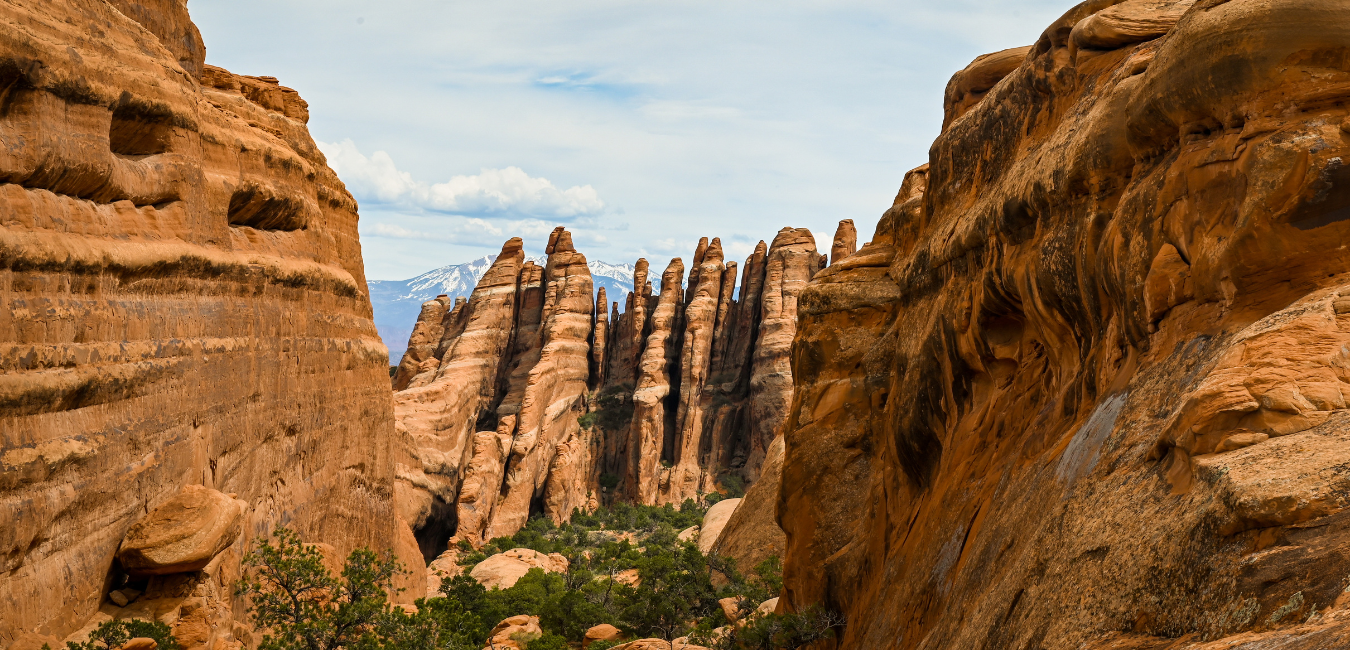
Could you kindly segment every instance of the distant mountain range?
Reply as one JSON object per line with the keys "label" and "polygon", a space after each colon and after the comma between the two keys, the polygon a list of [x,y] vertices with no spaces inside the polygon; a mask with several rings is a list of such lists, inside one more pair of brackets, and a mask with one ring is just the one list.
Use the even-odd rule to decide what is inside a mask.
{"label": "distant mountain range", "polygon": [[[407,342],[420,311],[421,304],[442,294],[452,297],[469,297],[478,282],[496,259],[497,255],[488,255],[467,263],[442,267],[403,281],[373,280],[368,281],[376,326],[382,339],[389,349],[391,364],[397,364],[406,349]],[[622,303],[632,288],[633,264],[616,265],[596,260],[588,262],[596,290],[605,286],[608,301]],[[526,258],[543,267],[547,260],[542,257]]]}

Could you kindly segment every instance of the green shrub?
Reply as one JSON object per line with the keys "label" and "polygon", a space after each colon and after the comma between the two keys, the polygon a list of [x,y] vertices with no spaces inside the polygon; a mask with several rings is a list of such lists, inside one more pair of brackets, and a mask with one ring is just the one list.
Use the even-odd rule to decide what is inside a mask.
{"label": "green shrub", "polygon": [[[316,552],[288,531],[279,531],[276,547],[262,540],[246,562],[249,571],[239,591],[250,596],[255,626],[271,629],[261,650],[428,650],[479,650],[497,623],[514,615],[537,616],[544,634],[523,643],[527,650],[559,650],[582,640],[587,629],[602,623],[613,624],[632,638],[657,637],[669,640],[689,633],[706,634],[727,623],[717,600],[736,595],[748,610],[779,592],[782,582],[777,557],[760,564],[746,578],[737,572],[734,561],[701,553],[695,544],[677,540],[677,531],[700,523],[706,511],[690,498],[678,507],[619,504],[591,512],[576,511],[571,521],[560,526],[538,516],[512,536],[493,539],[483,549],[495,551],[523,547],[566,556],[570,562],[566,573],[547,573],[534,568],[509,588],[488,590],[465,573],[444,578],[438,597],[418,599],[416,615],[388,605],[384,595],[396,566],[364,549],[353,552],[340,579],[327,574]],[[775,618],[735,637],[734,650],[760,647],[760,642],[797,642],[837,626],[837,621],[790,618]],[[621,574],[635,570],[639,579],[635,587],[616,580]],[[711,584],[714,572],[728,578],[721,589]],[[614,536],[634,533],[638,542]],[[614,644],[597,644],[591,650],[605,650]],[[297,608],[284,608],[285,602],[299,602]]]}
{"label": "green shrub", "polygon": [[[113,620],[102,623],[89,635],[89,639],[84,643],[66,642],[67,650],[104,650],[104,648],[116,648],[132,638],[151,638],[158,644],[159,650],[180,650],[180,645],[167,624],[142,620]],[[44,645],[44,650],[49,650],[49,646]]]}
{"label": "green shrub", "polygon": [[621,480],[619,476],[612,474],[602,473],[599,478],[599,484],[604,488],[608,490],[613,490],[619,485]]}
{"label": "green shrub", "polygon": [[269,630],[259,646],[261,650],[333,650],[375,643],[380,626],[390,609],[385,596],[392,588],[392,577],[402,569],[393,558],[382,559],[369,549],[358,549],[349,555],[340,578],[335,578],[323,564],[321,552],[315,547],[303,544],[297,534],[285,528],[276,530],[277,545],[273,546],[266,538],[258,538],[257,547],[244,558],[245,576],[239,583],[238,593],[249,598],[249,612],[256,628]]}

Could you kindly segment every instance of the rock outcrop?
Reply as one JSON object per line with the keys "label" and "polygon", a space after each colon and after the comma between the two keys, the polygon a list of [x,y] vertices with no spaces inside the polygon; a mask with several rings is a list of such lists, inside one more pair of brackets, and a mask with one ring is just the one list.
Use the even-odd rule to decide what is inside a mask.
{"label": "rock outcrop", "polygon": [[539,624],[538,616],[517,615],[504,620],[494,627],[489,636],[485,650],[522,650],[528,645],[529,641],[543,636],[543,631]]}
{"label": "rock outcrop", "polygon": [[[604,350],[605,333],[595,347],[592,284],[585,257],[573,247],[570,233],[559,227],[551,236],[545,268],[524,260],[522,240],[510,239],[465,304],[448,309],[444,302],[431,301],[420,319],[404,359],[436,348],[406,389],[395,392],[395,413],[407,447],[397,483],[401,513],[414,527],[425,558],[439,556],[452,536],[479,545],[493,537],[513,534],[526,522],[533,504],[544,502],[546,514],[562,521],[577,507],[592,507],[598,484],[601,438],[580,427],[592,374],[604,365],[594,352]],[[432,346],[426,334],[437,319],[444,323],[440,341]]]}
{"label": "rock outcrop", "polygon": [[243,516],[248,508],[247,504],[215,490],[197,485],[185,485],[178,494],[158,506],[129,529],[120,546],[117,556],[123,568],[134,576],[161,575],[197,571],[205,567],[217,555],[234,544],[239,537]]}
{"label": "rock outcrop", "polygon": [[830,264],[836,264],[857,251],[857,231],[852,219],[840,221],[833,240],[830,257]]}
{"label": "rock outcrop", "polygon": [[793,386],[790,353],[796,330],[799,293],[820,268],[821,256],[816,252],[814,239],[807,229],[784,228],[778,233],[768,251],[761,299],[760,326],[754,349],[750,381],[750,440],[747,473],[752,480],[757,477],[769,445],[779,433],[791,405]]}
{"label": "rock outcrop", "polygon": [[470,575],[487,589],[507,589],[515,585],[517,581],[531,570],[537,568],[547,573],[565,573],[569,565],[567,559],[557,553],[546,554],[526,548],[518,548],[496,554],[475,565],[470,571]]}
{"label": "rock outcrop", "polygon": [[[255,536],[283,523],[310,540],[329,542],[344,553],[360,546],[409,550],[393,508],[393,415],[389,403],[387,354],[372,323],[357,231],[357,207],[307,132],[308,107],[298,94],[268,77],[246,77],[204,64],[204,48],[182,2],[175,0],[16,0],[0,5],[0,303],[0,564],[0,648],[29,631],[64,639],[92,620],[106,595],[129,579],[113,560],[132,527],[190,485],[233,494],[246,505],[238,538],[209,565],[194,572],[155,577],[128,609],[162,602],[155,594],[206,594],[174,624],[185,647],[231,642],[233,584],[223,584]],[[420,572],[401,585],[416,593]],[[161,562],[147,546],[148,567]],[[176,581],[170,593],[152,586]]]}
{"label": "rock outcrop", "polygon": [[1350,5],[1324,0],[1083,2],[1051,25],[1031,48],[978,59],[948,85],[945,129],[931,148],[929,164],[910,173],[868,245],[820,274],[800,294],[792,362],[796,385],[785,433],[786,452],[777,514],[787,537],[782,608],[795,611],[817,603],[848,617],[837,647],[980,648],[1340,647],[1350,635],[1344,576],[1350,573],[1344,466],[1350,415],[1345,409],[1350,260],[1340,252],[1350,235],[1349,127]]}

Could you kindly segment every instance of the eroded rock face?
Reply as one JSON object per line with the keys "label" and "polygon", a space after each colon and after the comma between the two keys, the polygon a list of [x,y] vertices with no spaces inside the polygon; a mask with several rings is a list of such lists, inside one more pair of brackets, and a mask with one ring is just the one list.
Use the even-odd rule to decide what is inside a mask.
{"label": "eroded rock face", "polygon": [[[85,624],[106,595],[116,551],[131,526],[190,484],[234,494],[247,505],[238,546],[221,554],[241,557],[248,541],[283,521],[307,539],[327,541],[340,549],[401,547],[392,501],[392,426],[386,352],[372,323],[357,231],[357,207],[306,131],[307,107],[298,94],[267,77],[245,77],[202,64],[204,52],[182,1],[20,0],[0,5],[0,289],[0,551],[0,647],[28,630],[63,637]],[[228,589],[216,604],[232,602]]]}
{"label": "eroded rock face", "polygon": [[786,535],[778,525],[776,508],[780,489],[784,450],[784,439],[780,435],[770,446],[759,480],[750,487],[742,501],[727,520],[711,547],[711,551],[720,556],[733,558],[742,572],[748,572],[771,556],[783,557],[786,544]]}
{"label": "eroded rock face", "polygon": [[757,477],[769,445],[779,433],[790,407],[792,398],[792,373],[790,351],[797,324],[798,294],[821,267],[821,257],[816,251],[814,238],[807,229],[784,228],[778,233],[768,251],[760,314],[761,320],[758,336],[755,341],[750,384],[750,450],[746,469],[752,480]]}
{"label": "eroded rock face", "polygon": [[159,575],[201,570],[218,554],[235,543],[240,533],[243,516],[248,508],[247,504],[212,489],[196,485],[183,486],[178,494],[158,506],[143,519],[131,527],[118,550],[118,558],[124,568],[133,575]]}
{"label": "eroded rock face", "polygon": [[857,248],[857,231],[852,219],[840,221],[831,247],[830,264],[838,263],[842,260],[855,252]]}
{"label": "eroded rock face", "polygon": [[1341,162],[1350,152],[1345,97],[1350,84],[1350,5],[1320,0],[1089,3],[1073,8],[1025,52],[980,59],[949,84],[947,127],[931,149],[930,165],[913,171],[867,247],[821,273],[800,293],[798,334],[791,353],[796,386],[789,418],[778,517],[787,537],[783,609],[821,603],[848,616],[840,647],[1051,648],[1153,648],[1193,638],[1196,647],[1335,647],[1347,634],[1343,576],[1350,573],[1341,451],[1350,423],[1345,407],[1344,332],[1350,330],[1350,259],[1337,252],[1350,235],[1350,178]]}

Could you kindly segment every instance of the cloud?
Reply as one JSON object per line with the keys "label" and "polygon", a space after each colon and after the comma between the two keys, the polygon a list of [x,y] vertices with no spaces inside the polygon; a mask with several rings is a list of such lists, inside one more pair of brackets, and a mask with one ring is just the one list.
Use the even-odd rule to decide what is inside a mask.
{"label": "cloud", "polygon": [[502,242],[512,237],[522,237],[529,243],[543,243],[554,228],[551,223],[534,219],[493,222],[478,218],[453,215],[447,218],[437,219],[433,227],[409,228],[399,224],[386,222],[362,223],[361,236],[416,241],[432,241],[492,248],[501,246]]}
{"label": "cloud", "polygon": [[591,185],[560,189],[544,178],[532,177],[518,167],[483,169],[476,176],[457,175],[444,182],[430,185],[414,180],[410,174],[399,170],[387,152],[377,151],[367,158],[351,139],[346,139],[338,143],[317,143],[330,165],[358,199],[390,204],[400,204],[438,212],[474,215],[511,215],[545,217],[561,219],[598,215],[604,211],[605,204]]}

